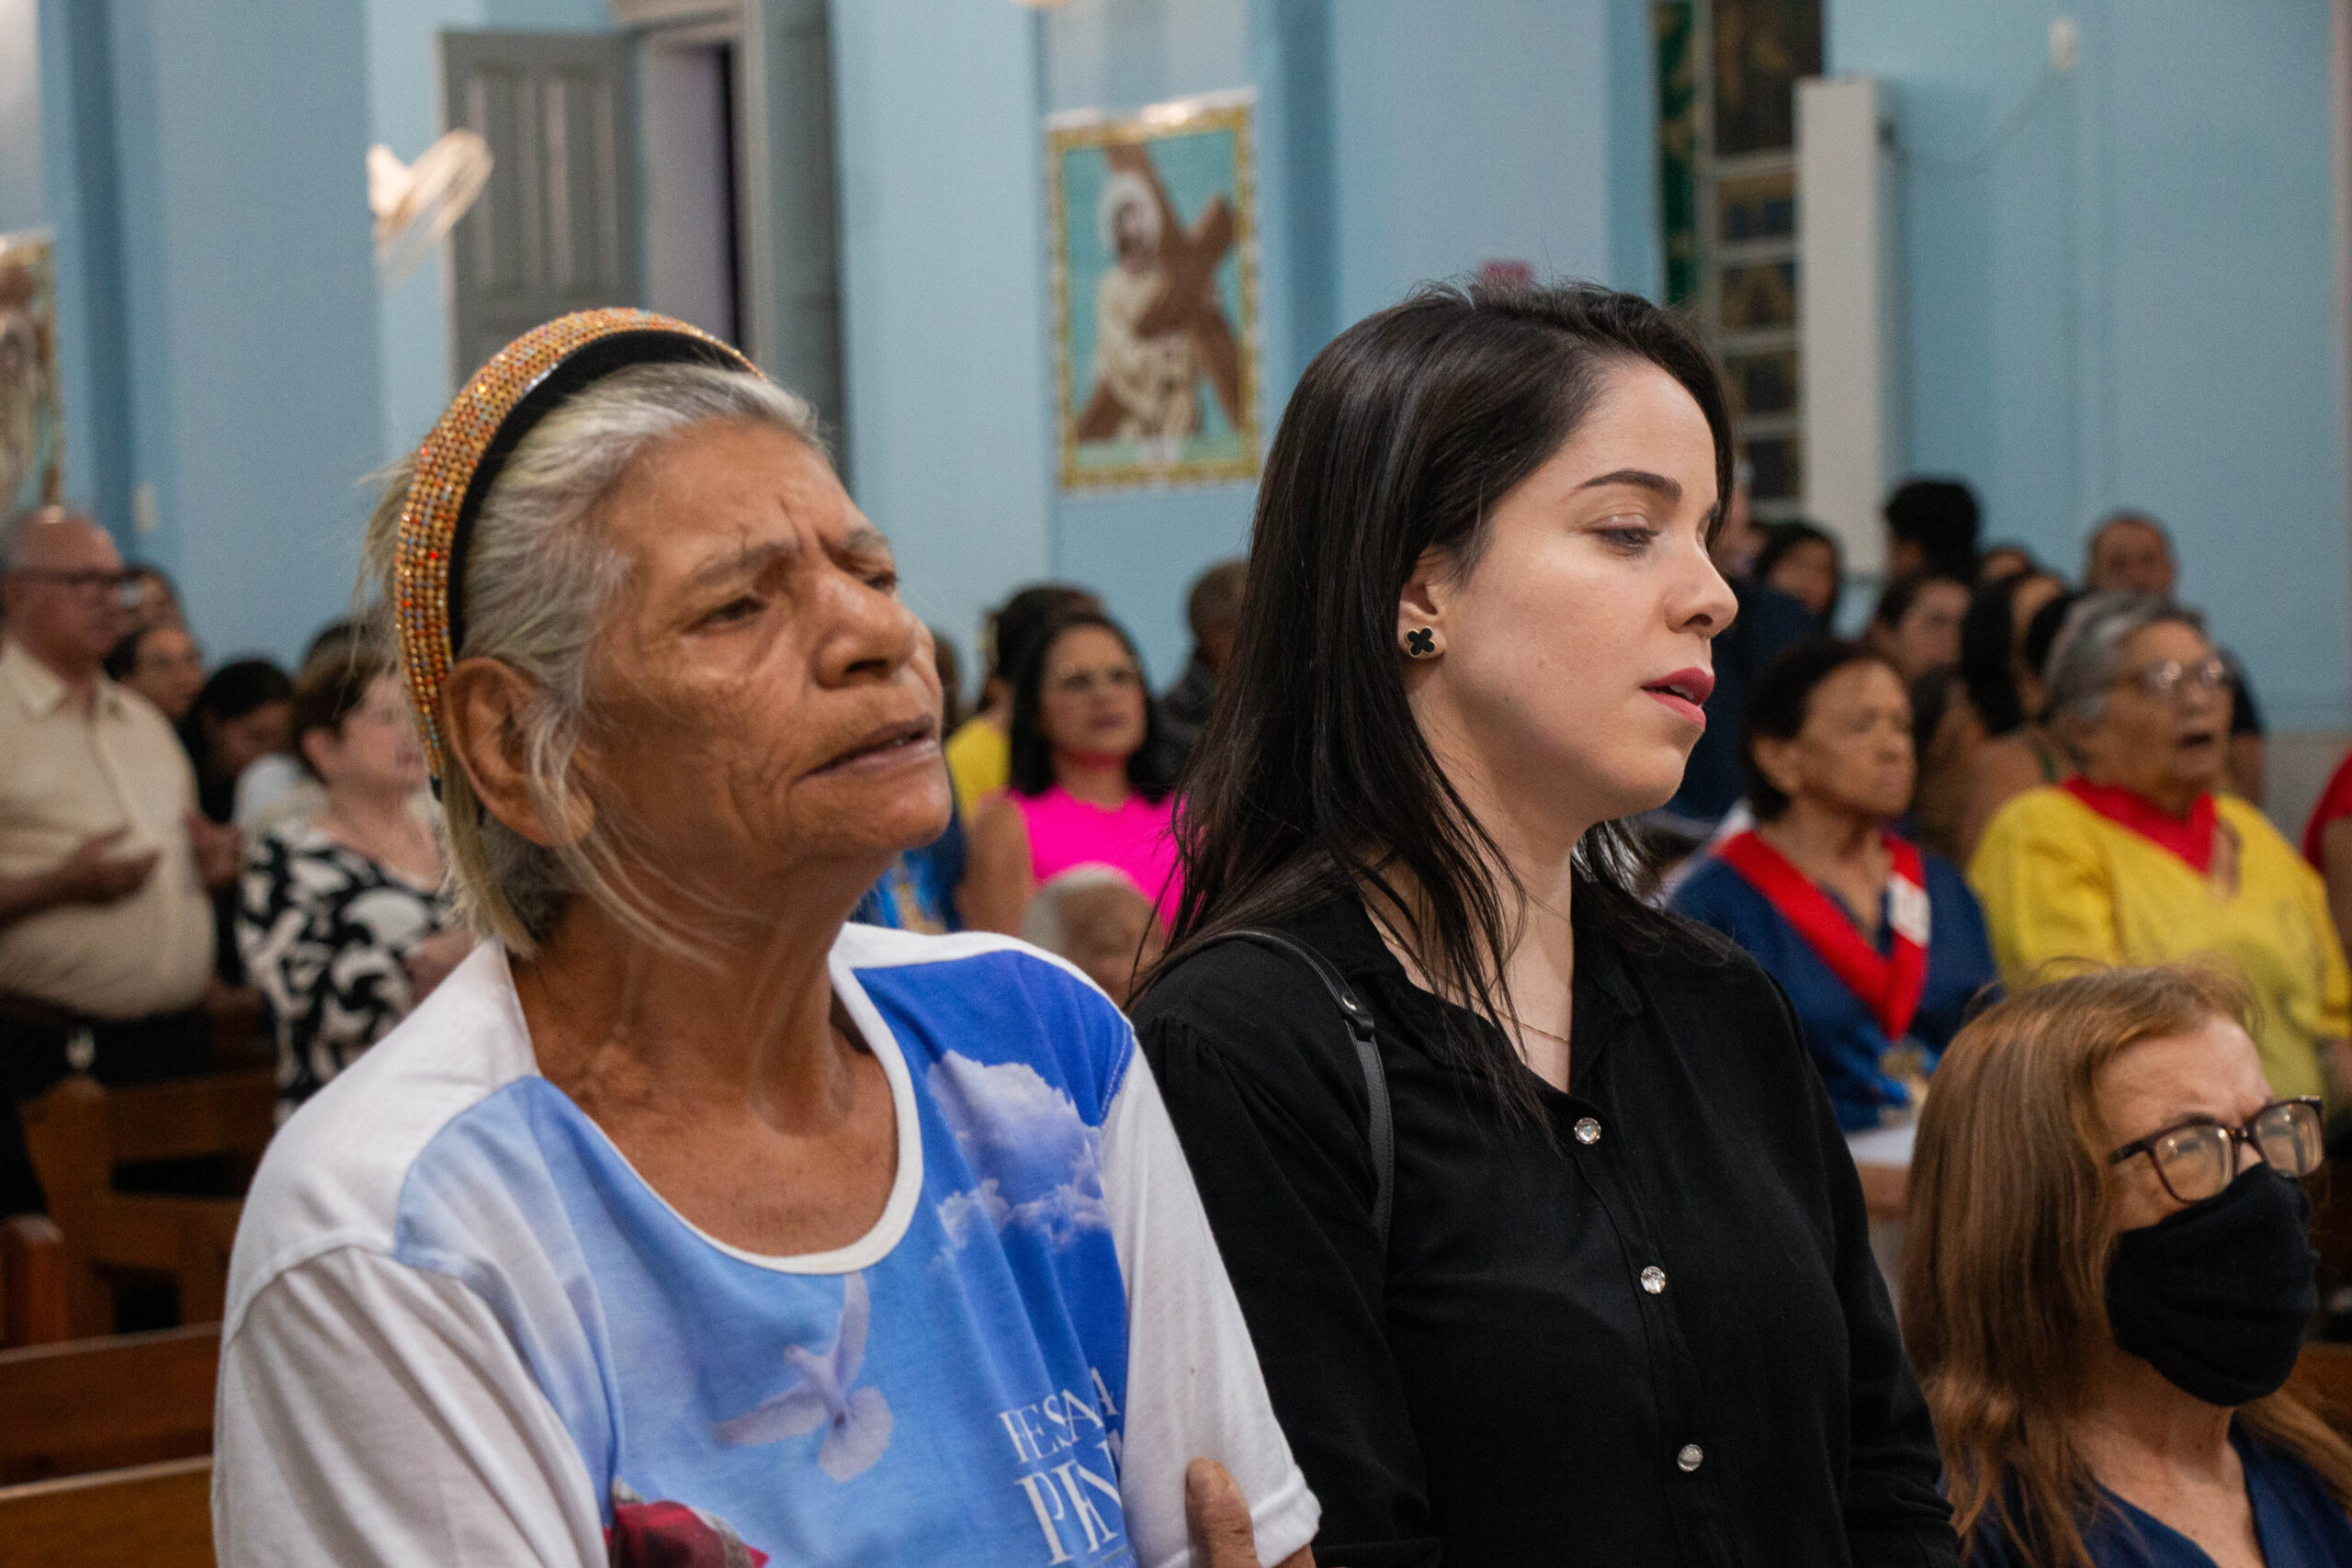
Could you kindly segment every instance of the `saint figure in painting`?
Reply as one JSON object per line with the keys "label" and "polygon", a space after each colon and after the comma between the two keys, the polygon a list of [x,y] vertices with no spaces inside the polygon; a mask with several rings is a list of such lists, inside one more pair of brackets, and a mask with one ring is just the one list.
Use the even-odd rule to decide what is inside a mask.
{"label": "saint figure in painting", "polygon": [[1096,286],[1095,387],[1074,431],[1079,441],[1134,440],[1174,450],[1202,428],[1199,381],[1206,376],[1230,423],[1242,420],[1239,352],[1231,326],[1216,295],[1215,272],[1236,240],[1233,209],[1222,195],[1212,197],[1191,229],[1182,224],[1145,147],[1129,144],[1104,148],[1112,172],[1098,204],[1097,216],[1105,249],[1116,258]]}

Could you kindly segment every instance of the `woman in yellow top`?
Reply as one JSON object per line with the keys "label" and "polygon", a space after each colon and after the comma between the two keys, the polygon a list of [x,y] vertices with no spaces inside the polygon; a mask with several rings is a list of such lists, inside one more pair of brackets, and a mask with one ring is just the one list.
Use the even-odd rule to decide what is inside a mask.
{"label": "woman in yellow top", "polygon": [[2214,792],[2225,761],[2230,705],[2229,672],[2193,613],[2155,596],[2105,592],[2085,599],[2070,615],[2049,664],[2049,723],[2082,771],[2078,778],[2029,791],[2006,804],[1988,825],[1970,865],[2006,984],[2018,991],[2053,960],[2145,965],[2199,955],[2225,965],[2247,981],[2257,1000],[2257,1043],[2273,1092],[2287,1097],[2352,1090],[2352,980],[2332,923],[2323,882],[2253,805]]}
{"label": "woman in yellow top", "polygon": [[2074,606],[2049,664],[2049,722],[2083,776],[2020,794],[1993,818],[1968,867],[2007,987],[2022,989],[2046,964],[2083,958],[2097,964],[2154,964],[2203,956],[2240,974],[2257,1000],[2263,1067],[2278,1096],[2339,1095],[2352,1087],[2345,1034],[2352,1034],[2352,980],[2327,910],[2326,887],[2259,810],[2217,790],[2230,737],[2230,674],[2195,613],[2152,595],[2103,592]]}

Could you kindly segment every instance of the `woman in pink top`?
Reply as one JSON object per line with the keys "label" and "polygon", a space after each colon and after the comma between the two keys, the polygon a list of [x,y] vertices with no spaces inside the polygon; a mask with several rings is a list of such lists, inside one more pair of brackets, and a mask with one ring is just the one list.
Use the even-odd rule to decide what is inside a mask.
{"label": "woman in pink top", "polygon": [[1039,885],[1066,870],[1087,863],[1104,863],[1125,873],[1153,900],[1164,925],[1181,895],[1181,872],[1170,829],[1175,799],[1168,747],[1161,741],[1139,658],[1125,631],[1099,612],[1075,609],[1056,619],[1035,640],[1016,671],[1011,727],[1011,785],[979,808],[970,827],[970,858],[957,901],[970,927],[1018,934],[1028,902]]}

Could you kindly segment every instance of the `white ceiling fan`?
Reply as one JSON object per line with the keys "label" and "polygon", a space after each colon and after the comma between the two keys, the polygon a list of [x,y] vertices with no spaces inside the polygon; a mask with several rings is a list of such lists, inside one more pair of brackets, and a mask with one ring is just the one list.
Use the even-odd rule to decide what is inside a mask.
{"label": "white ceiling fan", "polygon": [[368,205],[374,216],[375,260],[383,288],[392,288],[414,271],[429,250],[449,232],[479,196],[492,167],[493,158],[482,136],[461,128],[444,134],[411,164],[404,164],[386,145],[371,145],[367,155]]}

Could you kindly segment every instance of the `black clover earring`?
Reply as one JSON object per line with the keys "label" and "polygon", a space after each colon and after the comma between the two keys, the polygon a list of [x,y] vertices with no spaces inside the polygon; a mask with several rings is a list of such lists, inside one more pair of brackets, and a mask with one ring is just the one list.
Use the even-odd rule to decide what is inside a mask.
{"label": "black clover earring", "polygon": [[1422,627],[1408,632],[1405,641],[1407,650],[1411,657],[1418,659],[1433,658],[1437,650],[1433,628]]}

